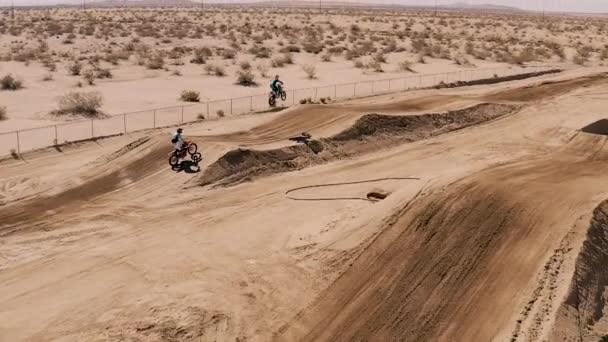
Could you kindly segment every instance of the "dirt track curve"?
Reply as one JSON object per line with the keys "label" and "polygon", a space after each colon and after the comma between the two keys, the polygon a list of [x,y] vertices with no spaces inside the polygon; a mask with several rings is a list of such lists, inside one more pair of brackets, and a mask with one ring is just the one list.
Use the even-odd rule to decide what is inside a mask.
{"label": "dirt track curve", "polygon": [[[301,105],[282,111],[186,126],[186,134],[198,143],[204,157],[199,174],[188,170],[173,173],[168,167],[168,131],[146,132],[28,154],[21,160],[0,161],[0,341],[142,340],[147,341],[597,341],[608,333],[604,293],[608,280],[604,267],[608,254],[607,205],[608,126],[605,122],[608,76],[598,70],[572,70],[564,73],[491,85],[393,94],[327,105]],[[314,136],[308,146],[287,140],[305,130]]]}

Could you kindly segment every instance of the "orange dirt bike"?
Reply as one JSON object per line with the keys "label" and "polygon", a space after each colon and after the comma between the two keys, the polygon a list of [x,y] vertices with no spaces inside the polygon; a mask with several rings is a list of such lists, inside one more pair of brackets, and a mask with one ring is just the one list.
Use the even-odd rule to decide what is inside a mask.
{"label": "orange dirt bike", "polygon": [[276,101],[277,97],[280,97],[282,101],[285,101],[287,97],[287,94],[283,87],[279,87],[277,92],[271,91],[269,95],[269,99],[268,102],[271,107],[273,107],[276,105]]}
{"label": "orange dirt bike", "polygon": [[180,151],[175,150],[170,153],[169,163],[174,170],[179,164],[179,160],[185,158],[188,153],[191,159],[194,163],[199,163],[202,159],[202,154],[197,152],[197,144],[190,142],[184,142],[183,146]]}

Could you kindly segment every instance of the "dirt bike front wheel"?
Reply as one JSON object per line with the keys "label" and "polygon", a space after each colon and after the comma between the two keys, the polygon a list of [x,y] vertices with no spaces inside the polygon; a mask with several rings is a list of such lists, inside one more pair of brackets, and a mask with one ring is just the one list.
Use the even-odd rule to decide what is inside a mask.
{"label": "dirt bike front wheel", "polygon": [[192,161],[196,163],[200,162],[202,159],[202,154],[200,153],[194,153],[191,157]]}
{"label": "dirt bike front wheel", "polygon": [[190,143],[188,146],[188,153],[191,155],[193,155],[198,152],[197,151],[198,148],[196,144],[194,143]]}
{"label": "dirt bike front wheel", "polygon": [[170,157],[169,159],[169,163],[172,168],[176,168],[178,166],[179,162],[179,158],[177,154],[173,153]]}
{"label": "dirt bike front wheel", "polygon": [[287,93],[284,91],[282,91],[281,94],[281,100],[284,101],[285,101],[287,97]]}

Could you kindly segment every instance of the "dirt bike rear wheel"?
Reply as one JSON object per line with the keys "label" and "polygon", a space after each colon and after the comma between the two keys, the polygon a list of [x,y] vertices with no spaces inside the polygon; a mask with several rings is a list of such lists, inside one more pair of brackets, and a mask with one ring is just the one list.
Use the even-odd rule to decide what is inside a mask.
{"label": "dirt bike rear wheel", "polygon": [[287,93],[284,91],[282,91],[281,94],[281,100],[284,101],[285,101],[287,97]]}
{"label": "dirt bike rear wheel", "polygon": [[276,105],[276,101],[275,96],[271,96],[270,95],[269,100],[268,102],[271,107],[274,107]]}
{"label": "dirt bike rear wheel", "polygon": [[198,152],[197,151],[198,148],[196,144],[194,143],[190,143],[188,146],[188,153],[191,155],[193,155]]}
{"label": "dirt bike rear wheel", "polygon": [[194,153],[191,157],[192,161],[196,163],[200,162],[202,159],[202,154],[200,153]]}

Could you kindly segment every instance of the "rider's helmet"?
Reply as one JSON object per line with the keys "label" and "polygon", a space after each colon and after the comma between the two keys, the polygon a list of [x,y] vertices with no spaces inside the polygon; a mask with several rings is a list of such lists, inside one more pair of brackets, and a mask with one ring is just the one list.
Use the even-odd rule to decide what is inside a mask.
{"label": "rider's helmet", "polygon": [[275,79],[278,80],[279,80],[279,75],[275,75]]}
{"label": "rider's helmet", "polygon": [[178,128],[177,131],[177,133],[182,133],[183,131],[183,129],[182,128]]}

